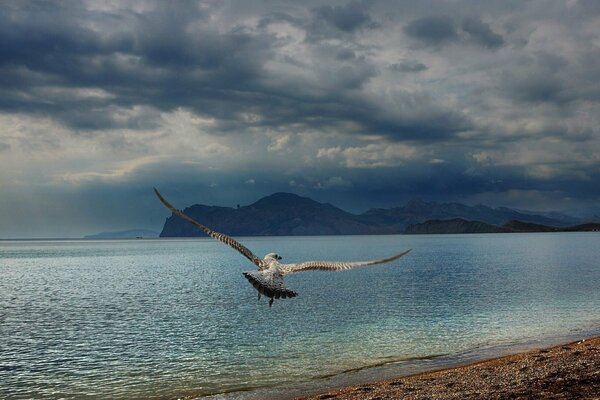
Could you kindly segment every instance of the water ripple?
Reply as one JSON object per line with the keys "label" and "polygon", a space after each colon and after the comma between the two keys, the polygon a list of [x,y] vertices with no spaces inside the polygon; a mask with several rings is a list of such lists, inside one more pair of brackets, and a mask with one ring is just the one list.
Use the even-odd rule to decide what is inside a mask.
{"label": "water ripple", "polygon": [[245,238],[243,242],[260,255],[276,249],[289,262],[305,259],[371,259],[412,247],[411,255],[392,264],[336,273],[311,272],[288,276],[287,281],[300,295],[294,300],[277,301],[270,310],[264,301],[256,302],[256,293],[240,273],[253,268],[242,257],[221,244],[203,240],[0,242],[0,398],[169,398],[226,393],[307,381],[375,365],[394,363],[399,365],[446,354],[466,354],[474,349],[562,334],[600,324],[600,280],[598,234],[585,234],[549,234],[355,237]]}

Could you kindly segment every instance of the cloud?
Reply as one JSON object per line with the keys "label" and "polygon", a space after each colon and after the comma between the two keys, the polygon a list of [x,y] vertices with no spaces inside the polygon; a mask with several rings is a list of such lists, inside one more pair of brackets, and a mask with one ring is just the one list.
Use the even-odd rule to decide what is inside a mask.
{"label": "cloud", "polygon": [[482,21],[477,17],[467,17],[460,23],[450,16],[446,15],[439,16],[431,16],[414,19],[404,27],[404,33],[426,45],[439,47],[448,44],[454,43],[475,44],[490,49],[496,49],[500,47],[504,44],[504,40],[502,36],[491,29],[490,25]]}
{"label": "cloud", "polygon": [[[446,200],[476,201],[481,193],[513,193],[502,197],[516,204],[518,196],[534,191],[549,204],[587,204],[599,201],[600,174],[600,86],[597,26],[598,9],[594,2],[496,2],[473,6],[468,0],[445,2],[342,1],[334,4],[318,0],[300,4],[248,0],[243,7],[225,2],[123,3],[6,1],[0,19],[0,162],[0,232],[17,232],[23,225],[13,210],[26,205],[43,215],[43,205],[34,199],[50,199],[55,216],[39,219],[49,226],[69,220],[67,230],[77,231],[77,218],[107,231],[142,223],[153,215],[159,226],[165,215],[156,211],[150,188],[157,185],[171,191],[182,206],[196,202],[227,205],[245,204],[278,190],[293,191],[354,209],[396,205],[412,197]],[[109,214],[125,201],[133,206],[113,219]]]}
{"label": "cloud", "polygon": [[387,167],[401,165],[407,160],[415,156],[416,148],[400,144],[376,144],[372,143],[361,147],[350,147],[344,148],[338,147],[318,149],[317,158],[324,158],[336,161],[348,168],[368,168]]}
{"label": "cloud", "polygon": [[388,68],[394,71],[409,73],[421,72],[427,70],[427,66],[424,64],[414,60],[404,60],[398,63],[390,64]]}
{"label": "cloud", "polygon": [[458,28],[452,18],[448,16],[429,16],[427,17],[418,18],[413,20],[405,26],[404,31],[407,35],[423,42],[429,45],[440,45],[458,40]]}
{"label": "cloud", "polygon": [[464,20],[461,25],[462,30],[468,34],[470,39],[474,42],[488,48],[494,49],[502,46],[504,43],[502,36],[492,31],[489,24],[483,22],[477,18],[471,17]]}
{"label": "cloud", "polygon": [[[377,26],[369,15],[370,2],[351,2],[344,5],[316,7],[304,18],[283,13],[269,15],[256,26],[240,23],[225,26],[210,18],[207,9],[187,4],[171,9],[158,3],[151,6],[144,14],[111,10],[99,17],[84,7],[68,9],[59,3],[50,3],[31,19],[31,10],[15,6],[2,25],[7,34],[1,46],[5,58],[0,67],[6,81],[13,82],[1,89],[0,109],[52,117],[68,127],[81,132],[121,129],[153,130],[161,125],[156,115],[183,108],[215,121],[210,131],[218,134],[245,131],[252,127],[278,130],[287,126],[308,129],[326,129],[351,124],[358,128],[348,132],[379,134],[394,137],[426,137],[446,135],[438,129],[445,124],[450,135],[464,127],[465,122],[458,112],[432,104],[426,95],[397,91],[392,101],[404,103],[405,115],[387,115],[386,108],[376,97],[355,94],[365,90],[380,70],[368,56],[368,49],[360,46],[354,34]],[[276,22],[291,25],[311,36],[323,34],[322,25],[353,37],[344,38],[345,45],[305,42],[300,38],[282,36],[280,27],[271,28]],[[424,69],[422,64],[403,63],[399,68],[415,72]],[[437,127],[432,127],[426,114],[434,114],[433,121],[442,120]],[[297,62],[296,56],[302,53],[306,55],[303,62]],[[375,121],[371,110],[382,109]]]}
{"label": "cloud", "polygon": [[314,186],[315,189],[322,189],[324,190],[334,188],[349,188],[353,186],[352,182],[338,176],[334,176],[327,179],[321,182],[317,182]]}
{"label": "cloud", "polygon": [[329,25],[341,31],[352,33],[363,28],[368,28],[373,29],[380,25],[372,20],[368,12],[371,2],[364,0],[360,2],[350,2],[342,6],[333,6],[327,5],[318,7],[313,10],[317,19],[325,22]]}
{"label": "cloud", "polygon": [[[251,86],[257,78],[275,39],[265,34],[235,27],[223,32],[207,21],[201,8],[182,4],[171,9],[158,4],[150,12],[143,14],[127,12],[120,14],[108,13],[99,18],[90,10],[80,7],[72,9],[49,2],[39,14],[27,9],[16,7],[6,14],[1,24],[3,32],[0,42],[0,68],[8,83],[3,90],[4,99],[0,107],[55,116],[67,125],[77,129],[106,129],[141,124],[138,120],[116,121],[113,117],[115,108],[143,106],[166,110],[178,107],[203,108],[208,100],[227,101],[227,86],[238,89],[246,83]],[[107,96],[83,99],[44,90],[50,85],[101,91]],[[218,103],[211,113],[219,114]],[[97,30],[88,28],[96,24]],[[140,121],[149,121],[146,116]]]}
{"label": "cloud", "polygon": [[287,149],[292,139],[291,135],[290,134],[286,134],[284,135],[280,135],[273,138],[272,139],[270,144],[268,145],[267,150],[272,152],[277,151],[281,151]]}
{"label": "cloud", "polygon": [[153,165],[160,161],[162,157],[150,157],[146,158],[140,158],[125,162],[120,163],[117,168],[102,172],[97,171],[89,172],[69,172],[58,177],[59,179],[72,184],[80,184],[84,182],[107,181],[112,182],[125,181],[137,170],[148,165]]}

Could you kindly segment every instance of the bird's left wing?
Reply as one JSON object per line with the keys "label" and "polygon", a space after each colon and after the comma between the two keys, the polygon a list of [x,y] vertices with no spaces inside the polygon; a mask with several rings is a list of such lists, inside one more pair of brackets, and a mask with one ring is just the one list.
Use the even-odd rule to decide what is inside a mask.
{"label": "bird's left wing", "polygon": [[401,253],[384,259],[367,261],[349,262],[321,261],[310,261],[294,264],[284,264],[279,267],[282,274],[286,274],[310,270],[336,271],[350,269],[356,267],[367,266],[389,262],[397,259],[409,253],[412,250],[408,250]]}
{"label": "bird's left wing", "polygon": [[201,224],[182,212],[174,208],[170,203],[166,201],[155,187],[154,190],[160,201],[170,210],[175,214],[199,228],[209,236],[228,245],[240,253],[256,265],[259,269],[263,269],[262,260],[255,255],[247,248],[232,238],[224,234],[215,231]]}

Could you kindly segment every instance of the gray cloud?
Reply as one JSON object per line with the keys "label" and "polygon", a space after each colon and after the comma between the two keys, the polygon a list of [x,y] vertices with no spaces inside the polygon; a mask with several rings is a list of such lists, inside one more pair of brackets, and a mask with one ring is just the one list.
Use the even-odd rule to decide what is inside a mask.
{"label": "gray cloud", "polygon": [[500,47],[504,44],[504,40],[502,36],[492,30],[490,25],[475,17],[467,17],[459,24],[450,16],[444,15],[442,16],[431,16],[414,19],[404,27],[404,33],[428,46],[440,46],[452,43],[472,43],[490,49],[496,49]]}
{"label": "gray cloud", "polygon": [[[0,46],[6,56],[1,70],[13,84],[4,89],[0,107],[50,116],[77,130],[127,129],[152,129],[158,126],[151,109],[168,111],[182,106],[217,120],[213,132],[238,132],[249,127],[280,128],[291,124],[313,129],[334,128],[352,123],[355,127],[347,132],[378,134],[394,139],[427,140],[451,136],[469,126],[467,118],[457,111],[445,108],[423,93],[395,93],[392,100],[401,113],[390,112],[389,106],[374,98],[354,96],[378,73],[378,69],[353,38],[347,38],[345,46],[315,43],[307,47],[324,67],[302,66],[314,69],[315,81],[302,80],[290,75],[280,82],[271,78],[265,67],[267,63],[276,61],[278,52],[287,43],[267,29],[271,24],[284,22],[306,30],[308,37],[328,37],[333,29],[345,35],[378,26],[369,15],[370,2],[364,1],[337,6],[318,6],[304,19],[281,13],[266,17],[255,27],[237,24],[228,29],[210,24],[206,11],[192,3],[185,3],[180,7],[167,7],[160,3],[145,14],[106,12],[100,22],[102,29],[93,30],[87,27],[99,17],[84,8],[69,10],[59,4],[46,4],[40,17],[29,18],[30,12],[18,8],[1,24],[9,34]],[[108,96],[78,98],[68,92],[69,88],[101,88]],[[423,64],[404,63],[399,68],[413,72],[422,70]],[[116,113],[115,109],[130,110],[137,106],[147,107],[145,112]],[[61,86],[66,90],[58,93],[42,90],[49,86]],[[250,122],[246,119],[249,113],[260,117]]]}
{"label": "gray cloud", "polygon": [[407,35],[423,42],[429,45],[441,45],[450,42],[458,41],[458,29],[453,19],[448,16],[429,16],[427,17],[417,18],[405,26],[404,31]]}
{"label": "gray cloud", "polygon": [[[80,129],[98,129],[115,127],[110,106],[118,105],[127,107],[142,104],[164,109],[182,106],[204,106],[204,99],[226,100],[229,90],[251,90],[257,83],[263,63],[268,59],[275,38],[238,27],[222,33],[215,27],[207,27],[191,34],[184,31],[190,26],[204,20],[204,15],[195,7],[160,7],[145,15],[126,14],[122,16],[108,15],[102,23],[111,33],[118,23],[134,29],[104,36],[103,31],[95,32],[82,26],[92,22],[96,16],[86,10],[69,11],[50,3],[40,18],[29,18],[29,13],[18,10],[0,24],[4,30],[0,44],[0,51],[4,56],[0,63],[5,81],[3,106],[15,109],[51,114],[60,117],[65,123]],[[38,88],[60,85],[65,88],[101,88],[111,94],[109,98],[78,99],[70,97],[57,98],[54,93],[40,94]],[[33,95],[23,100],[23,91]],[[91,110],[95,116],[82,116]],[[72,22],[70,18],[77,14]]]}
{"label": "gray cloud", "polygon": [[502,36],[492,31],[489,25],[476,18],[471,17],[464,20],[461,25],[462,30],[467,33],[472,41],[485,47],[493,49],[500,47],[505,43]]}
{"label": "gray cloud", "polygon": [[363,28],[377,28],[379,24],[373,21],[369,13],[370,1],[364,0],[360,2],[350,2],[341,6],[334,6],[326,5],[313,9],[318,20],[322,20],[331,26],[342,31],[351,33]]}
{"label": "gray cloud", "polygon": [[[600,97],[600,84],[590,79],[596,73],[589,62],[600,61],[598,55],[593,56],[585,51],[581,53],[581,58],[574,60],[559,54],[553,54],[546,51],[540,51],[530,55],[524,60],[502,72],[502,85],[505,95],[517,101],[532,103],[544,103],[564,107],[570,103],[585,101],[598,101]],[[563,112],[573,110],[570,108],[562,108]]]}
{"label": "gray cloud", "polygon": [[[414,197],[443,200],[508,202],[526,208],[531,199],[546,207],[599,202],[600,171],[600,84],[595,2],[532,1],[477,4],[464,0],[453,3],[435,3],[437,16],[431,16],[432,3],[345,1],[332,4],[316,0],[301,4],[281,2],[194,2],[162,3],[5,2],[0,19],[0,185],[1,236],[23,225],[15,208],[27,206],[39,211],[40,221],[51,226],[69,220],[71,232],[77,229],[77,220],[86,219],[86,231],[159,226],[164,215],[157,211],[149,187],[158,185],[174,193],[182,205],[198,202],[229,205],[244,204],[277,190],[294,191],[358,211],[373,206],[393,206]],[[42,217],[43,207],[35,198],[50,198],[56,217]],[[124,201],[132,205],[129,213],[108,215]]]}
{"label": "gray cloud", "polygon": [[528,102],[554,102],[563,103],[567,100],[564,87],[559,78],[555,76],[551,77],[546,75],[530,74],[523,76],[507,76],[507,89],[510,96],[516,99]]}
{"label": "gray cloud", "polygon": [[411,60],[403,60],[402,62],[390,64],[388,68],[394,71],[409,73],[414,72],[419,72],[427,70],[427,66],[424,64],[417,61]]}

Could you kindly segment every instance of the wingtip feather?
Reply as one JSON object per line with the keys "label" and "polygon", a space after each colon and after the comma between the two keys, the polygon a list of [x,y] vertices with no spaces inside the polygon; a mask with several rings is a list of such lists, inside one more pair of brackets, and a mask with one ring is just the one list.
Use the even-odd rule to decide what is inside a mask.
{"label": "wingtip feather", "polygon": [[161,194],[157,189],[156,187],[153,187],[154,191],[158,198],[164,206],[171,210],[171,211],[175,212],[177,211]]}

